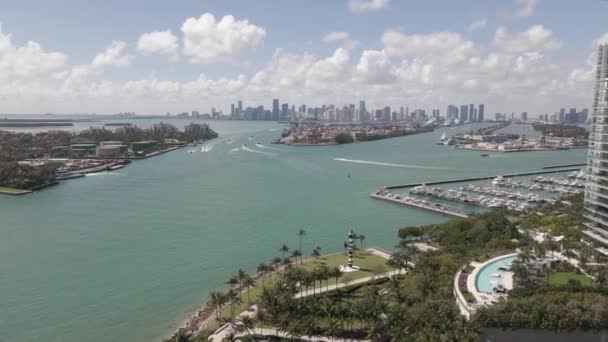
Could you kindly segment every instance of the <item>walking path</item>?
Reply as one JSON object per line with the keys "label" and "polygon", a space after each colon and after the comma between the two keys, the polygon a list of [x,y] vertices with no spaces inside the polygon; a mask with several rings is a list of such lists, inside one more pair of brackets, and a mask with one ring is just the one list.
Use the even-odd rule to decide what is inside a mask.
{"label": "walking path", "polygon": [[400,270],[393,271],[377,275],[370,276],[353,280],[347,283],[344,282],[335,284],[324,288],[314,289],[303,291],[297,294],[296,294],[295,298],[300,298],[307,297],[312,295],[319,294],[353,285],[356,285],[369,282],[378,279],[388,277],[399,274]]}
{"label": "walking path", "polygon": [[264,336],[276,336],[284,338],[294,338],[303,340],[321,342],[321,341],[334,342],[366,342],[370,340],[345,339],[323,336],[292,336],[282,331],[275,329],[261,328],[263,329],[256,329],[249,332],[243,332],[236,334],[236,337],[241,337],[249,335],[252,333],[255,333]]}

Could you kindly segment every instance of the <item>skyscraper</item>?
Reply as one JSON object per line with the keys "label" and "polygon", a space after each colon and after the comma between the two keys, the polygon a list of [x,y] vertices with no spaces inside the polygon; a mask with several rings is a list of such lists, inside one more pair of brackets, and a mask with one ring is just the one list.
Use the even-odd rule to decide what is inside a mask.
{"label": "skyscraper", "polygon": [[280,112],[279,105],[279,99],[273,99],[272,116],[272,120],[276,120],[275,121],[279,119],[279,110]]}
{"label": "skyscraper", "polygon": [[361,100],[360,102],[359,109],[359,117],[361,122],[365,122],[366,120],[366,105],[365,101]]}
{"label": "skyscraper", "polygon": [[474,114],[475,108],[474,104],[470,104],[469,107],[468,116],[469,114],[469,120],[470,122],[474,122],[475,121],[475,117]]}
{"label": "skyscraper", "polygon": [[478,114],[477,117],[477,121],[479,122],[483,122],[484,120],[484,104],[479,104]]}
{"label": "skyscraper", "polygon": [[462,105],[460,111],[460,116],[459,121],[460,123],[464,123],[464,122],[468,121],[468,106],[466,105]]}
{"label": "skyscraper", "polygon": [[587,179],[585,191],[584,217],[587,219],[585,225],[592,230],[585,232],[603,243],[608,244],[608,189],[608,181],[604,179],[608,178],[608,160],[607,153],[603,152],[608,149],[608,142],[605,140],[608,136],[608,42],[600,44],[598,48],[598,60],[597,64],[592,116],[592,123],[590,126],[589,147],[587,171]]}

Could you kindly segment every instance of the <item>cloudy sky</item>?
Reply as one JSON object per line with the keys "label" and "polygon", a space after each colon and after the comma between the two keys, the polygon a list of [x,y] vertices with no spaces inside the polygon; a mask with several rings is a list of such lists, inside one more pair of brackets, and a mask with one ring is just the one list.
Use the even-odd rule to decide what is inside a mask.
{"label": "cloudy sky", "polygon": [[370,107],[385,105],[444,109],[448,104],[485,103],[488,113],[528,111],[533,114],[557,111],[560,107],[581,107],[590,105],[595,46],[599,40],[608,40],[608,0],[218,0],[115,0],[93,1],[71,0],[0,1],[0,113],[111,113],[130,111],[145,114],[199,110],[207,113],[212,106],[227,111],[231,103],[242,99],[246,105],[271,105],[272,98],[298,105],[347,104],[366,99]]}

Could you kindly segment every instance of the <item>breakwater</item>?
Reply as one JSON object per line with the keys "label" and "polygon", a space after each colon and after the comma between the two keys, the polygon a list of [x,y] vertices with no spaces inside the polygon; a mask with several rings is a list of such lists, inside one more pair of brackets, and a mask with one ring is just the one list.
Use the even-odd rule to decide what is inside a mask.
{"label": "breakwater", "polygon": [[[457,179],[426,182],[411,183],[407,184],[393,185],[385,186],[384,189],[394,189],[407,188],[419,186],[424,185],[435,185],[466,182],[485,180],[490,180],[496,178],[496,176],[483,176],[481,177],[476,177]],[[502,175],[503,178],[509,178],[523,176],[527,176],[544,174],[560,172],[577,171],[581,168],[568,168],[566,169],[556,169],[541,171],[530,172],[509,174]]]}

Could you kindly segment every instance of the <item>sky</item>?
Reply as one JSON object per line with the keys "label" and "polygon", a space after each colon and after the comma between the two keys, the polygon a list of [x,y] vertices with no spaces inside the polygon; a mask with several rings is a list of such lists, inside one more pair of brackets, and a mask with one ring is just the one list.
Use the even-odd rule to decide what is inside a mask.
{"label": "sky", "polygon": [[487,113],[527,111],[531,115],[556,112],[562,107],[589,107],[592,99],[595,50],[599,41],[608,41],[608,0],[215,0],[115,0],[93,1],[71,0],[0,1],[0,114],[72,113],[111,114],[121,112],[135,112],[142,115],[172,113],[196,110],[206,113],[213,107],[228,113],[231,105],[240,99],[246,105],[271,107],[273,97],[297,106],[346,105],[366,100],[368,109],[388,106],[445,110],[448,104],[485,103]]}

